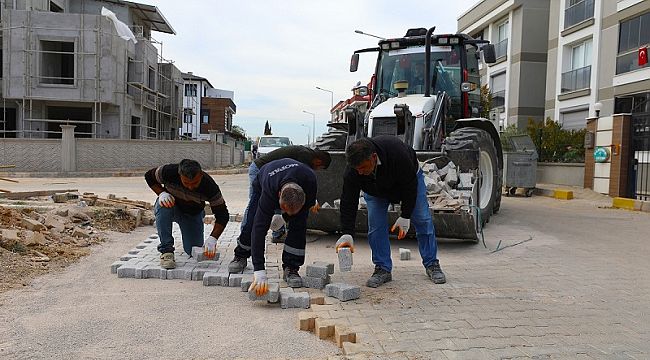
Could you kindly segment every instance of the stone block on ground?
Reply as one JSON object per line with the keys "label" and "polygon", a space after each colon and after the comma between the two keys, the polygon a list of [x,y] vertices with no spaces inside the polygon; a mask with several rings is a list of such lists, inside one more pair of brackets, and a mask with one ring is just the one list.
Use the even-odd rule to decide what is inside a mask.
{"label": "stone block on ground", "polygon": [[303,331],[314,331],[315,325],[315,320],[317,316],[314,312],[308,311],[310,312],[303,311],[298,313],[298,320],[297,324],[299,329]]}
{"label": "stone block on ground", "polygon": [[76,227],[73,229],[72,236],[76,237],[85,238],[89,238],[90,236],[90,232],[89,230],[78,227]]}
{"label": "stone block on ground", "polygon": [[325,266],[327,269],[327,274],[333,274],[334,272],[334,263],[332,263],[321,261],[317,261],[313,262],[313,265],[321,266]]}
{"label": "stone block on ground", "polygon": [[242,293],[243,292],[247,292],[249,288],[253,281],[253,275],[251,274],[243,274],[240,284]]}
{"label": "stone block on ground", "polygon": [[[306,276],[324,278],[333,273],[333,264],[329,264],[322,262],[318,262],[320,263],[315,263],[311,265],[306,265]],[[330,269],[329,265],[331,265],[331,273]]]}
{"label": "stone block on ground", "polygon": [[352,343],[356,343],[356,333],[349,330],[346,326],[336,325],[334,332],[334,339],[338,347],[341,348],[343,347],[343,343],[348,342]]}
{"label": "stone block on ground", "polygon": [[44,245],[46,244],[46,240],[45,235],[39,232],[36,232],[28,231],[28,234],[24,234],[25,236],[25,244],[29,246],[32,245]]}
{"label": "stone block on ground", "polygon": [[152,234],[147,238],[152,239],[157,239],[159,238],[157,234]]}
{"label": "stone block on ground", "polygon": [[316,277],[304,276],[303,279],[303,286],[305,287],[317,289],[323,289],[326,285],[330,283],[330,276],[328,275],[324,278]]}
{"label": "stone block on ground", "polygon": [[342,283],[334,283],[326,285],[325,290],[326,295],[336,298],[341,301],[347,301],[357,299],[360,297],[361,290],[359,286]]}
{"label": "stone block on ground", "polygon": [[339,266],[339,270],[342,272],[346,272],[351,271],[353,263],[352,253],[350,248],[345,248],[345,247],[339,249],[338,254]]}
{"label": "stone block on ground", "polygon": [[242,279],[244,275],[242,274],[230,274],[229,278],[229,282],[228,286],[231,287],[239,287],[241,288]]}
{"label": "stone block on ground", "polygon": [[21,220],[21,226],[25,228],[32,231],[43,231],[47,230],[47,227],[41,223],[35,220],[25,217],[24,216]]}
{"label": "stone block on ground", "polygon": [[324,305],[325,303],[325,298],[322,296],[315,296],[311,295],[310,298],[310,304],[313,305]]}
{"label": "stone block on ground", "polygon": [[320,318],[317,317],[314,322],[314,332],[319,339],[324,340],[334,336],[334,332],[335,326],[333,320]]}
{"label": "stone block on ground", "polygon": [[167,279],[167,272],[168,270],[163,268],[156,264],[148,264],[143,270],[143,277],[141,278],[154,279]]}
{"label": "stone block on ground", "polygon": [[136,270],[142,267],[138,264],[124,264],[117,269],[117,272],[118,278],[135,278],[136,276]]}
{"label": "stone block on ground", "polygon": [[306,309],[310,307],[310,297],[309,293],[305,292],[292,292],[284,291],[286,292],[280,291],[280,301],[282,309],[291,308],[302,308]]}
{"label": "stone block on ground", "polygon": [[192,280],[192,276],[193,266],[186,266],[178,267],[178,263],[176,268],[167,270],[167,279]]}
{"label": "stone block on ground", "polygon": [[127,263],[125,262],[127,261],[123,261],[119,260],[120,261],[116,261],[111,264],[111,274],[117,274],[117,272],[118,268]]}
{"label": "stone block on ground", "polygon": [[128,254],[121,256],[119,260],[122,261],[127,261],[131,259],[138,258],[139,258],[139,256],[132,254]]}
{"label": "stone block on ground", "polygon": [[205,273],[210,271],[210,269],[202,267],[194,266],[193,270],[192,271],[192,280],[196,281],[200,281],[202,280]]}
{"label": "stone block on ground", "polygon": [[400,260],[410,260],[411,258],[411,253],[410,249],[403,248],[399,248]]}
{"label": "stone block on ground", "polygon": [[277,303],[279,300],[280,291],[279,284],[275,283],[268,283],[268,292],[263,295],[258,297],[253,291],[248,291],[249,300],[254,301],[261,300],[265,300],[270,303]]}

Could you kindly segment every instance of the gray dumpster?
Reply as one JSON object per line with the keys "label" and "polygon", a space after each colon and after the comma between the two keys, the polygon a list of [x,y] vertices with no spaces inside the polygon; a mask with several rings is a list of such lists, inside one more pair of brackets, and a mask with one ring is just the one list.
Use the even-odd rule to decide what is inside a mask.
{"label": "gray dumpster", "polygon": [[524,192],[527,197],[531,197],[536,186],[537,165],[538,155],[534,144],[531,138],[527,135],[513,135],[508,138],[512,151],[504,151],[504,177],[503,182],[505,189],[507,195],[515,195],[517,188],[525,189]]}

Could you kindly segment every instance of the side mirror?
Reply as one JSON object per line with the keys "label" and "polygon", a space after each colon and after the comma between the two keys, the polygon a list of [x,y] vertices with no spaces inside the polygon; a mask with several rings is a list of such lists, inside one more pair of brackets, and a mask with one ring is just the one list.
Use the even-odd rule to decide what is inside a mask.
{"label": "side mirror", "polygon": [[348,125],[348,135],[352,136],[356,135],[357,127],[357,110],[358,109],[349,107],[345,109],[345,114]]}
{"label": "side mirror", "polygon": [[359,55],[358,53],[354,53],[352,56],[350,66],[350,72],[356,72],[358,68],[359,59]]}
{"label": "side mirror", "polygon": [[465,93],[473,91],[477,89],[477,85],[473,83],[469,82],[464,82],[462,83],[461,84],[461,91]]}
{"label": "side mirror", "polygon": [[493,44],[485,44],[482,48],[484,60],[486,63],[491,64],[496,62],[495,48]]}

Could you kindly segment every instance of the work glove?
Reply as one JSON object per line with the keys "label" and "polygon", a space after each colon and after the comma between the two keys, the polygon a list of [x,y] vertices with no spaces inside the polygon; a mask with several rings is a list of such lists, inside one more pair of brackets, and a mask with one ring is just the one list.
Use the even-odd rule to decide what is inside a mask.
{"label": "work glove", "polygon": [[210,259],[214,258],[216,254],[216,250],[217,240],[214,236],[210,236],[205,240],[204,245],[204,256],[205,256]]}
{"label": "work glove", "polygon": [[313,214],[317,214],[320,209],[320,205],[316,199],[315,205],[310,208],[310,212]]}
{"label": "work glove", "polygon": [[398,239],[403,239],[406,235],[409,230],[410,226],[410,219],[406,219],[401,217],[400,216],[391,228],[391,232],[396,231],[394,230],[398,229]]}
{"label": "work glove", "polygon": [[173,207],[175,203],[175,199],[172,195],[167,192],[164,191],[159,194],[158,199],[159,204],[163,207],[168,208],[169,208]]}
{"label": "work glove", "polygon": [[254,271],[254,278],[248,290],[250,292],[254,292],[259,298],[268,292],[268,285],[267,274],[265,270]]}
{"label": "work glove", "polygon": [[286,224],[282,215],[280,214],[275,214],[272,218],[270,226],[271,231],[277,231],[281,229],[282,227],[286,225]]}
{"label": "work glove", "polygon": [[350,248],[350,252],[354,253],[354,241],[352,236],[348,234],[343,234],[338,240],[335,245],[335,249],[338,254],[339,249],[342,248],[346,248],[344,247]]}

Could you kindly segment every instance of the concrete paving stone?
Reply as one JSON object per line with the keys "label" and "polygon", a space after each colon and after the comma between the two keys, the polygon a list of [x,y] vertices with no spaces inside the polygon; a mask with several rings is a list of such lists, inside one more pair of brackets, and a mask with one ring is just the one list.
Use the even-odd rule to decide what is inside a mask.
{"label": "concrete paving stone", "polygon": [[135,265],[135,274],[134,278],[139,279],[146,279],[146,274],[144,270],[149,264],[145,262],[142,262]]}
{"label": "concrete paving stone", "polygon": [[305,292],[282,291],[281,288],[280,294],[280,298],[281,308],[285,309],[290,308],[302,308],[306,309],[310,307],[310,298],[309,293]]}
{"label": "concrete paving stone", "polygon": [[253,281],[253,275],[245,274],[241,274],[243,275],[241,281],[240,285],[241,287],[241,291],[244,292],[248,291],[248,289],[252,283]]}
{"label": "concrete paving stone", "polygon": [[412,259],[411,258],[411,253],[410,249],[403,248],[399,248],[400,260],[404,260],[403,261]]}
{"label": "concrete paving stone", "polygon": [[353,263],[353,259],[352,254],[350,248],[340,248],[338,252],[339,270],[339,271],[343,272],[347,272],[351,271]]}
{"label": "concrete paving stone", "polygon": [[318,289],[322,290],[326,285],[330,283],[330,279],[331,280],[329,275],[328,274],[326,278],[314,277],[306,276],[302,277],[303,281],[303,286],[306,287],[311,288]]}
{"label": "concrete paving stone", "polygon": [[147,238],[152,239],[157,239],[159,238],[157,234],[152,234]]}
{"label": "concrete paving stone", "polygon": [[280,294],[279,288],[280,290],[279,284],[269,283],[268,286],[268,292],[262,296],[258,297],[254,292],[250,291],[248,292],[249,300],[253,301],[264,300],[270,303],[278,303]]}
{"label": "concrete paving stone", "polygon": [[128,251],[128,254],[131,255],[138,255],[140,253],[141,249],[132,249]]}
{"label": "concrete paving stone", "polygon": [[159,265],[148,264],[143,270],[143,275],[142,273],[143,278],[150,279],[167,279],[167,271],[169,270],[161,268]]}
{"label": "concrete paving stone", "polygon": [[327,296],[330,296],[342,301],[348,301],[360,298],[361,291],[360,287],[356,285],[352,285],[343,283],[330,283],[325,286],[325,292]]}
{"label": "concrete paving stone", "polygon": [[127,254],[122,256],[118,259],[121,261],[127,261],[134,258],[138,258],[138,256],[136,255],[131,254]]}
{"label": "concrete paving stone", "polygon": [[117,269],[121,266],[125,264],[127,262],[119,260],[121,261],[116,261],[112,263],[110,268],[111,270],[111,274],[115,274],[117,273]]}
{"label": "concrete paving stone", "polygon": [[118,278],[135,278],[136,268],[137,268],[137,264],[124,264],[117,269],[117,274]]}
{"label": "concrete paving stone", "polygon": [[306,266],[306,276],[319,278],[323,278],[324,279],[328,277],[330,273],[327,264],[319,265],[321,264],[312,264]]}
{"label": "concrete paving stone", "polygon": [[177,263],[177,268],[173,269],[169,269],[167,272],[167,279],[193,280],[192,279],[192,275],[193,267],[185,267],[187,266],[178,267]]}
{"label": "concrete paving stone", "polygon": [[467,350],[461,350],[457,351],[451,350],[443,350],[444,355],[450,360],[459,359],[466,360],[479,359],[483,360],[486,359],[485,355],[481,349],[471,349]]}
{"label": "concrete paving stone", "polygon": [[230,274],[229,277],[229,282],[228,286],[231,287],[240,287],[241,289],[241,284],[243,276],[243,274]]}
{"label": "concrete paving stone", "polygon": [[222,280],[222,272],[210,271],[207,272],[203,274],[203,285],[206,286],[221,286]]}
{"label": "concrete paving stone", "polygon": [[154,242],[154,240],[152,239],[145,239],[143,242],[143,243],[150,244]]}
{"label": "concrete paving stone", "polygon": [[193,269],[191,274],[192,280],[196,281],[200,281],[202,280],[205,273],[210,271],[210,269],[201,267],[196,267],[196,265]]}
{"label": "concrete paving stone", "polygon": [[325,266],[327,269],[327,273],[329,274],[333,274],[334,272],[334,263],[327,262],[321,261],[315,261],[314,260],[313,265],[320,266]]}

